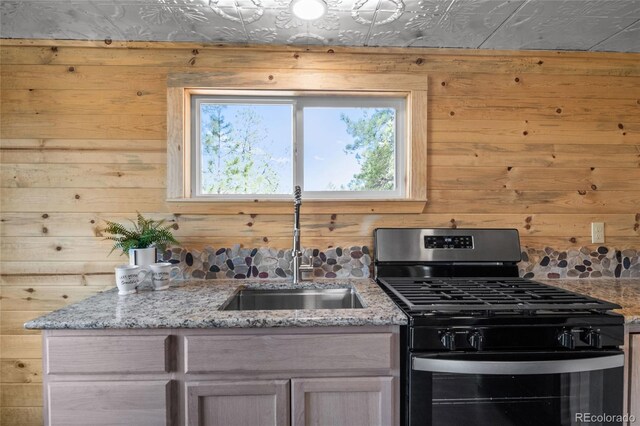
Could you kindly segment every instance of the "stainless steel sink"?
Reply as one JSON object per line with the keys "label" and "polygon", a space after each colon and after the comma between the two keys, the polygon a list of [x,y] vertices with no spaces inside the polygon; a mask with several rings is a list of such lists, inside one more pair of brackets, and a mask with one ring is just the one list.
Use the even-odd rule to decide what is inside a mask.
{"label": "stainless steel sink", "polygon": [[240,287],[223,305],[219,310],[284,310],[307,309],[353,309],[364,308],[355,290],[342,288],[338,289],[252,289]]}

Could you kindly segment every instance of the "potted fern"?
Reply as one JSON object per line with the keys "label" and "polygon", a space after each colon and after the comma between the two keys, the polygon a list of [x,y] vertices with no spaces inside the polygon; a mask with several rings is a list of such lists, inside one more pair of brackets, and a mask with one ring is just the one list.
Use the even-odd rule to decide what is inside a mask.
{"label": "potted fern", "polygon": [[110,253],[116,250],[120,250],[129,257],[130,264],[144,267],[157,262],[157,256],[158,250],[164,251],[169,244],[178,244],[171,231],[175,227],[172,224],[166,225],[164,220],[155,220],[145,218],[138,212],[136,221],[131,220],[133,227],[130,229],[123,225],[115,222],[106,221],[106,225],[103,231],[111,235],[105,238],[115,242]]}

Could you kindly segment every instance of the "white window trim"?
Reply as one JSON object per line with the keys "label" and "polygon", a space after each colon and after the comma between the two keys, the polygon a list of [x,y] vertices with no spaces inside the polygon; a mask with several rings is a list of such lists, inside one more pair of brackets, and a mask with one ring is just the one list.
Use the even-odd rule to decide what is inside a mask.
{"label": "white window trim", "polygon": [[[201,146],[199,126],[200,120],[200,104],[204,102],[225,104],[242,103],[263,104],[267,105],[286,104],[292,105],[292,166],[293,186],[300,185],[303,189],[303,197],[308,200],[328,201],[335,200],[349,201],[380,200],[403,200],[408,198],[407,189],[407,141],[408,135],[407,98],[371,95],[363,96],[344,95],[322,96],[254,96],[241,94],[232,96],[193,94],[189,102],[191,121],[191,156],[191,199],[196,200],[226,201],[231,200],[275,200],[290,199],[292,194],[201,194]],[[389,191],[304,191],[304,129],[303,124],[305,107],[337,107],[394,108],[396,112],[395,117],[395,190]]]}

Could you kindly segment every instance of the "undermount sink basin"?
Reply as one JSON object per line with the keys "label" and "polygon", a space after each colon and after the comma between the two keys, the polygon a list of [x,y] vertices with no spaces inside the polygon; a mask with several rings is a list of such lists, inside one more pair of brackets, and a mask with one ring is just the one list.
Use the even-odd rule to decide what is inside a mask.
{"label": "undermount sink basin", "polygon": [[252,289],[240,287],[222,306],[219,310],[235,311],[258,310],[284,310],[307,309],[353,309],[364,308],[355,290],[346,288],[330,289]]}

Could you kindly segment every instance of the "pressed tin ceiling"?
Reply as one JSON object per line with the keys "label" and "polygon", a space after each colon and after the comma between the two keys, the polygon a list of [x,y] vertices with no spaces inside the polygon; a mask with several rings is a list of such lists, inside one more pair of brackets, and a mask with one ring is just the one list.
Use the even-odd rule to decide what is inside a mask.
{"label": "pressed tin ceiling", "polygon": [[327,0],[328,14],[316,21],[303,21],[293,16],[289,8],[290,0],[22,0],[16,1],[2,0],[0,4],[0,38],[41,38],[50,39],[217,42],[267,44],[472,48],[521,50],[525,49],[640,52],[640,0]]}

